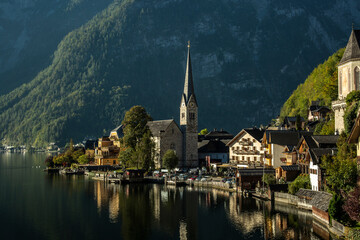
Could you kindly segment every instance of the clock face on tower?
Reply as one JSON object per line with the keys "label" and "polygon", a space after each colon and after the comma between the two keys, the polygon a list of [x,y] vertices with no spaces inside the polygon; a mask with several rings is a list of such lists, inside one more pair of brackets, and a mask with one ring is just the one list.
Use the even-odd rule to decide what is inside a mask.
{"label": "clock face on tower", "polygon": [[190,103],[190,107],[194,107],[194,103]]}

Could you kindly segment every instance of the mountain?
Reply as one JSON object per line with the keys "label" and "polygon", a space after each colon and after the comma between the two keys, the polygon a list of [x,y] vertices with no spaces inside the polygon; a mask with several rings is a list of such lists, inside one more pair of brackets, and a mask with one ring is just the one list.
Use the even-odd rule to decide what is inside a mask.
{"label": "mountain", "polygon": [[0,2],[0,37],[0,94],[7,93],[17,87],[32,80],[37,74],[51,63],[51,56],[56,49],[60,41],[71,31],[81,26],[95,16],[99,11],[107,7],[113,0],[104,0],[100,1],[94,0],[13,0],[4,0]]}
{"label": "mountain", "polygon": [[[191,40],[191,48],[194,82],[199,108],[199,128],[223,128],[234,133],[243,128],[268,122],[277,115],[282,104],[297,85],[302,82],[315,66],[346,44],[352,21],[360,23],[360,3],[354,0],[335,2],[331,4],[326,1],[301,1],[197,0],[168,0],[164,1],[146,0],[119,0],[112,3],[87,23],[68,34],[59,44],[49,65],[29,82],[0,97],[0,138],[5,138],[5,143],[14,141],[41,144],[50,141],[66,142],[71,136],[76,141],[87,135],[102,135],[120,122],[125,110],[134,105],[143,105],[154,119],[178,118],[180,98],[184,82],[187,40]],[[32,64],[37,64],[36,58]]]}
{"label": "mountain", "polygon": [[300,115],[306,119],[308,114],[308,109],[312,101],[320,100],[324,106],[331,108],[331,102],[337,99],[338,95],[338,71],[337,67],[343,55],[345,48],[342,48],[336,52],[331,56],[323,63],[317,66],[308,77],[303,84],[300,84],[297,88],[291,95],[281,108],[280,117]]}

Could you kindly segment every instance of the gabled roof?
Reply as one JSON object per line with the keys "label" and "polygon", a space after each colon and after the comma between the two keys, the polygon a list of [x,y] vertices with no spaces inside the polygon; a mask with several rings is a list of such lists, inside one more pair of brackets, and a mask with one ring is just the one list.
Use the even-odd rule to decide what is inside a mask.
{"label": "gabled roof", "polygon": [[319,147],[325,147],[323,146],[330,147],[336,147],[336,144],[338,140],[339,136],[340,135],[313,135],[312,137]]}
{"label": "gabled roof", "polygon": [[241,130],[233,139],[228,142],[227,146],[231,145],[234,142],[247,133],[250,135],[259,142],[261,142],[261,140],[264,134],[265,130],[256,128],[245,128]]}
{"label": "gabled roof", "polygon": [[284,165],[279,167],[283,168],[282,169],[282,170],[287,171],[300,171],[300,166],[298,165]]}
{"label": "gabled roof", "polygon": [[317,165],[321,163],[321,160],[322,156],[327,155],[334,155],[335,151],[335,149],[329,148],[313,148],[315,149],[310,149],[310,155],[314,165]]}
{"label": "gabled roof", "polygon": [[351,131],[349,136],[348,139],[348,143],[357,143],[358,141],[358,139],[360,135],[360,114],[358,114]]}
{"label": "gabled roof", "polygon": [[298,143],[300,138],[304,135],[312,135],[312,132],[301,131],[283,130],[266,130],[265,135],[266,133],[266,140],[268,144],[275,144],[285,146],[296,146]]}
{"label": "gabled roof", "polygon": [[123,137],[124,134],[123,133],[124,125],[120,124],[122,125],[120,125],[113,129],[110,133],[110,137],[111,136],[111,132],[112,133],[116,132],[119,138]]}
{"label": "gabled roof", "polygon": [[344,64],[352,60],[360,59],[360,30],[355,30],[353,29],[352,31],[348,42],[342,58],[339,64],[340,65]]}
{"label": "gabled roof", "polygon": [[214,130],[205,135],[205,139],[232,139],[234,137],[233,134],[231,134],[226,131],[225,132],[222,128],[220,131],[215,129]]}
{"label": "gabled roof", "polygon": [[304,189],[302,188],[298,190],[299,191],[294,194],[300,198],[312,199],[316,195],[317,191],[315,191],[308,189]]}
{"label": "gabled roof", "polygon": [[154,137],[159,137],[161,132],[165,132],[172,122],[174,122],[178,129],[180,130],[179,126],[176,123],[173,119],[168,119],[170,120],[166,120],[148,121],[150,122],[146,123]]}
{"label": "gabled roof", "polygon": [[205,140],[199,143],[198,144],[198,152],[201,153],[228,153],[229,151],[229,149],[224,142],[217,140]]}
{"label": "gabled roof", "polygon": [[332,194],[325,192],[321,191],[317,191],[315,195],[311,200],[309,203],[310,204],[315,207],[325,212],[329,211],[328,210],[329,205],[330,201],[332,198]]}

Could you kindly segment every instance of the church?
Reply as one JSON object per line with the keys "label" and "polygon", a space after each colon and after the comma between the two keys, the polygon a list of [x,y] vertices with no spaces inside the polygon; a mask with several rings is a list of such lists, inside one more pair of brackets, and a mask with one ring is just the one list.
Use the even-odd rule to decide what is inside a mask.
{"label": "church", "polygon": [[195,96],[190,52],[190,41],[188,47],[187,59],[183,93],[181,94],[180,109],[180,126],[176,123],[174,119],[151,121],[147,124],[152,133],[155,146],[155,155],[154,159],[156,168],[162,168],[162,158],[166,151],[170,149],[174,150],[179,160],[178,167],[188,168],[190,167],[198,167],[198,104]]}
{"label": "church", "polygon": [[348,42],[342,58],[338,65],[338,100],[332,102],[332,108],[335,114],[335,132],[339,134],[345,130],[344,121],[344,113],[346,106],[346,96],[352,91],[356,90],[360,90],[360,30],[351,29],[352,31]]}

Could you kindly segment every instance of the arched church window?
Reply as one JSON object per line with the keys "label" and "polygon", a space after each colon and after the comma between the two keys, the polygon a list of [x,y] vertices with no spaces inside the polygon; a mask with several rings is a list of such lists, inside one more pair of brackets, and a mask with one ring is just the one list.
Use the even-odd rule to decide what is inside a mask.
{"label": "arched church window", "polygon": [[359,67],[355,67],[354,74],[354,82],[355,90],[360,90],[360,69]]}
{"label": "arched church window", "polygon": [[351,89],[351,82],[350,71],[350,67],[348,70],[348,78],[347,76],[348,82],[348,90],[350,93]]}
{"label": "arched church window", "polygon": [[342,95],[342,71],[340,71],[339,74],[339,85],[338,83],[339,89],[339,95]]}
{"label": "arched church window", "polygon": [[195,113],[189,113],[189,116],[190,120],[194,120],[195,118]]}

